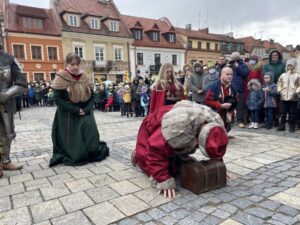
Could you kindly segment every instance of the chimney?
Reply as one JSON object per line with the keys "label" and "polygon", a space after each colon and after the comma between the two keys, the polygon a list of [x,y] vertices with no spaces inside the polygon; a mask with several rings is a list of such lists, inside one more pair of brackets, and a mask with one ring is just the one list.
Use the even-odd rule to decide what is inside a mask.
{"label": "chimney", "polygon": [[209,32],[209,28],[207,27],[208,28],[200,29],[200,31],[205,33],[208,34]]}
{"label": "chimney", "polygon": [[186,30],[192,30],[192,24],[187,24],[185,27]]}
{"label": "chimney", "polygon": [[274,39],[270,39],[270,44],[274,44]]}

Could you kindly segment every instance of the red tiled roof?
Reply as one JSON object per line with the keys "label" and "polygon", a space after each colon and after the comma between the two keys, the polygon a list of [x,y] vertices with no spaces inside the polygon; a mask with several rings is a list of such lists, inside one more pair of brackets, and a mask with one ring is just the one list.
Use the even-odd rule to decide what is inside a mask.
{"label": "red tiled roof", "polygon": [[[62,31],[93,34],[98,35],[105,35],[110,36],[130,38],[130,32],[126,28],[121,18],[120,14],[117,8],[112,0],[107,1],[105,4],[101,3],[96,0],[58,0],[54,6],[56,11],[59,16],[62,27]],[[60,15],[65,12],[75,13],[82,15],[86,17],[87,15],[96,16],[118,20],[120,21],[119,32],[111,32],[105,24],[103,19],[101,22],[101,30],[91,29],[89,26],[82,18],[80,22],[80,27],[73,27],[66,24],[66,23]]]}
{"label": "red tiled roof", "polygon": [[[49,9],[45,9],[33,7],[18,7],[21,5],[13,4],[9,4],[8,6],[7,4],[5,16],[6,18],[5,23],[6,21],[6,27],[9,32],[28,33],[46,35],[56,36],[60,36],[61,34],[55,18],[53,10]],[[44,20],[44,29],[43,30],[31,29],[23,27],[22,23],[18,23],[19,16],[25,16],[26,14],[26,17],[38,17]],[[30,16],[27,14],[30,12],[36,12],[40,16],[35,16],[35,14],[34,14]],[[17,9],[22,9],[23,13],[18,15],[17,13]],[[43,16],[42,18],[40,17]]]}
{"label": "red tiled roof", "polygon": [[220,41],[220,38],[213,36],[215,35],[208,34],[202,31],[190,30],[188,30],[183,28],[179,28],[175,27],[176,31],[186,37],[191,38],[203,40],[216,41]]}
{"label": "red tiled roof", "polygon": [[275,42],[277,43],[273,43],[268,40],[265,40],[263,43],[266,50],[268,51],[276,49],[277,50],[282,53],[283,52],[288,52],[288,49],[283,46],[279,43]]}
{"label": "red tiled roof", "polygon": [[221,40],[226,42],[239,43],[243,43],[241,40],[233,38],[233,37],[227,35],[221,34],[208,33],[211,35]]}
{"label": "red tiled roof", "polygon": [[88,14],[101,16],[116,19],[120,19],[120,16],[114,5],[113,1],[109,1],[106,3],[101,3],[96,0],[58,0],[56,5],[58,13],[62,13],[64,11],[72,12],[82,14]]}
{"label": "red tiled roof", "polygon": [[[164,36],[164,34],[169,33],[173,33],[177,34],[177,33],[174,29],[174,28],[167,19],[152,19],[139,17],[124,15],[122,15],[122,19],[129,30],[135,28],[141,28],[135,26],[138,21],[141,25],[144,31],[142,40],[134,40],[134,45],[137,46],[154,47],[161,48],[165,48],[184,49],[184,48],[180,41],[176,37],[176,41],[177,42],[173,43],[168,42]],[[160,34],[159,41],[157,42],[152,41],[149,37],[147,33],[147,32],[151,30],[155,30],[160,32]]]}
{"label": "red tiled roof", "polygon": [[262,42],[262,41],[254,39],[252,36],[249,36],[247,37],[236,39],[242,41],[244,44],[244,48],[247,52],[251,53],[255,46],[256,47],[261,48],[265,48],[263,43]]}

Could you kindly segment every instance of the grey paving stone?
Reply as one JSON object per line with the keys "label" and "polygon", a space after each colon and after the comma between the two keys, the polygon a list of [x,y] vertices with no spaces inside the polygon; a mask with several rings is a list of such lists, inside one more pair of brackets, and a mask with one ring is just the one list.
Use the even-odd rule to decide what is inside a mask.
{"label": "grey paving stone", "polygon": [[252,224],[259,225],[264,224],[264,221],[263,220],[256,217],[243,212],[238,212],[237,214],[233,216],[233,219],[244,224]]}
{"label": "grey paving stone", "polygon": [[229,216],[232,214],[228,212],[220,209],[218,209],[211,214],[211,215],[215,216],[221,219],[225,219],[229,217]]}
{"label": "grey paving stone", "polygon": [[152,217],[147,214],[148,213],[143,212],[141,213],[140,213],[136,215],[137,219],[139,219],[141,221],[145,223],[146,222],[148,222],[152,220]]}
{"label": "grey paving stone", "polygon": [[26,192],[18,194],[12,196],[13,204],[14,208],[20,208],[26,206],[35,204],[39,203],[43,201],[40,195],[39,191],[35,190],[35,191]]}
{"label": "grey paving stone", "polygon": [[88,179],[90,182],[98,187],[109,185],[116,182],[117,181],[113,179],[113,178],[106,174],[101,174],[96,176],[90,177]]}
{"label": "grey paving stone", "polygon": [[157,208],[153,208],[155,209],[152,209],[148,211],[147,210],[148,215],[150,215],[154,220],[158,220],[161,219],[161,218],[166,216],[166,213],[163,211]]}
{"label": "grey paving stone", "polygon": [[179,221],[178,224],[181,225],[198,225],[198,223],[189,218],[184,218],[184,219]]}
{"label": "grey paving stone", "polygon": [[173,225],[177,223],[178,221],[172,217],[170,216],[166,216],[162,218],[158,221],[162,224],[167,225]]}
{"label": "grey paving stone", "polygon": [[141,190],[141,188],[140,188],[127,180],[123,181],[122,181],[111,184],[110,187],[121,195],[124,195],[136,192]]}
{"label": "grey paving stone", "polygon": [[288,187],[289,188],[293,187],[299,183],[299,181],[289,181],[285,180],[287,181],[283,181],[279,183],[278,182],[278,186]]}
{"label": "grey paving stone", "polygon": [[94,188],[94,185],[90,183],[87,179],[79,179],[81,180],[69,181],[65,183],[67,186],[73,193],[83,191]]}
{"label": "grey paving stone", "polygon": [[0,187],[1,198],[2,197],[3,197],[16,194],[20,193],[25,191],[25,190],[22,183],[17,183],[15,184],[9,185]]}
{"label": "grey paving stone", "polygon": [[89,170],[85,168],[86,169],[79,168],[81,169],[73,170],[75,171],[70,171],[69,174],[71,174],[76,180],[88,177],[90,177],[96,175]]}
{"label": "grey paving stone", "polygon": [[285,225],[285,224],[275,220],[271,219],[272,220],[268,220],[267,223],[267,224],[278,225]]}
{"label": "grey paving stone", "polygon": [[54,171],[50,168],[51,169],[47,169],[33,172],[33,175],[35,178],[36,179],[47,177],[51,176],[56,175]]}
{"label": "grey paving stone", "polygon": [[127,218],[123,220],[118,223],[118,225],[135,225],[139,224],[139,221],[131,218]]}
{"label": "grey paving stone", "polygon": [[188,216],[189,212],[187,210],[183,209],[177,209],[172,212],[168,214],[170,215],[177,220],[183,219],[184,218]]}
{"label": "grey paving stone", "polygon": [[126,170],[117,171],[109,172],[108,175],[110,176],[114,179],[118,181],[120,181],[130,179],[136,177],[140,175],[136,170],[132,169],[128,169]]}
{"label": "grey paving stone", "polygon": [[172,202],[165,204],[159,207],[163,210],[167,213],[171,212],[179,208],[180,206]]}
{"label": "grey paving stone", "polygon": [[51,219],[51,221],[53,225],[91,225],[91,223],[89,221],[81,211],[76,211],[78,212],[75,212],[62,216]]}
{"label": "grey paving stone", "polygon": [[237,207],[243,209],[244,209],[254,204],[253,203],[253,202],[245,198],[239,198],[241,199],[237,199],[231,202],[231,204],[232,204]]}
{"label": "grey paving stone", "polygon": [[24,182],[26,181],[33,180],[33,178],[31,174],[21,174],[19,175],[10,177],[9,180],[10,178],[10,182],[11,184]]}
{"label": "grey paving stone", "polygon": [[92,220],[94,224],[99,225],[103,225],[112,223],[117,221],[125,217],[126,216],[122,213],[115,207],[110,203],[108,202],[104,202],[90,207],[83,210],[84,213]]}
{"label": "grey paving stone", "polygon": [[11,205],[9,197],[2,197],[4,198],[0,198],[0,212],[3,212],[11,209]]}
{"label": "grey paving stone", "polygon": [[217,206],[218,208],[228,212],[232,214],[236,212],[237,210],[238,209],[234,206],[229,204],[224,204]]}
{"label": "grey paving stone", "polygon": [[251,208],[246,210],[245,211],[245,212],[251,214],[255,216],[263,219],[270,218],[273,214],[274,213],[270,211],[262,208]]}
{"label": "grey paving stone", "polygon": [[3,178],[3,176],[0,180],[0,187],[3,186],[9,185],[9,183],[8,178]]}
{"label": "grey paving stone", "polygon": [[281,192],[285,190],[287,188],[281,187],[271,187],[273,188],[268,188],[264,189],[264,191],[261,195],[264,197],[269,197],[279,192]]}
{"label": "grey paving stone", "polygon": [[294,222],[294,218],[289,216],[284,215],[280,213],[277,213],[273,215],[272,218],[274,220],[276,220],[283,223],[288,224],[293,224]]}
{"label": "grey paving stone", "polygon": [[209,201],[201,197],[198,199],[196,199],[192,201],[186,203],[182,205],[182,207],[190,211],[194,211],[196,209],[200,208],[200,207],[208,202]]}
{"label": "grey paving stone", "polygon": [[201,211],[207,214],[211,214],[213,212],[217,209],[215,206],[204,206],[206,207],[201,207],[200,210]]}
{"label": "grey paving stone", "polygon": [[25,207],[21,208],[15,209],[12,210],[0,213],[0,221],[1,225],[28,225],[32,223],[28,209]]}
{"label": "grey paving stone", "polygon": [[265,200],[267,201],[264,201],[258,204],[260,205],[260,206],[270,210],[274,210],[273,211],[277,209],[281,204],[278,202],[269,200]]}
{"label": "grey paving stone", "polygon": [[50,219],[56,217],[60,216],[65,214],[63,207],[61,205],[58,200],[52,200],[50,201],[44,202],[34,205],[30,206],[32,213],[33,218],[35,223],[42,222]]}
{"label": "grey paving stone", "polygon": [[45,178],[41,178],[43,179],[37,179],[30,181],[28,181],[24,182],[24,185],[27,191],[31,190],[35,190],[40,188],[47,187],[51,185],[49,181]]}
{"label": "grey paving stone", "polygon": [[221,221],[219,218],[212,216],[206,216],[208,217],[204,218],[204,222],[205,222],[211,225],[215,225],[220,224],[220,220]]}
{"label": "grey paving stone", "polygon": [[247,198],[252,201],[257,203],[258,202],[262,201],[264,198],[260,196],[255,196],[254,195],[247,197]]}
{"label": "grey paving stone", "polygon": [[68,173],[60,173],[60,174],[48,177],[48,179],[53,185],[67,182],[68,181],[72,181],[75,179]]}
{"label": "grey paving stone", "polygon": [[36,223],[33,225],[50,225],[52,224],[48,221],[44,221],[46,222]]}
{"label": "grey paving stone", "polygon": [[224,193],[219,195],[218,194],[217,198],[220,199],[225,202],[229,202],[237,198],[235,195],[227,193]]}
{"label": "grey paving stone", "polygon": [[204,213],[199,211],[194,211],[196,212],[191,213],[190,217],[195,221],[199,223],[200,222],[208,215]]}
{"label": "grey paving stone", "polygon": [[120,196],[119,194],[110,188],[106,186],[104,186],[102,187],[96,188],[88,190],[85,192],[97,203],[99,203],[113,199]]}
{"label": "grey paving stone", "polygon": [[43,188],[40,189],[43,196],[46,201],[49,200],[58,198],[70,194],[70,192],[67,187],[63,184],[59,184],[61,185],[57,185]]}
{"label": "grey paving stone", "polygon": [[79,192],[74,194],[73,194],[60,198],[60,200],[64,207],[67,211],[68,213],[76,211],[94,205],[93,201],[83,192]]}
{"label": "grey paving stone", "polygon": [[296,209],[286,205],[282,205],[279,209],[278,207],[278,212],[281,212],[288,215],[292,217],[294,217],[298,215],[300,215],[300,211]]}

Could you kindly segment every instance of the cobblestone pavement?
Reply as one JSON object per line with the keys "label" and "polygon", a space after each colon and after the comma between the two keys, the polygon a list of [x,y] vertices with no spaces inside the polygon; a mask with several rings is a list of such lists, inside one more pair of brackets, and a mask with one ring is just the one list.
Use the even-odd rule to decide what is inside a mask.
{"label": "cobblestone pavement", "polygon": [[[0,179],[0,224],[77,225],[92,225],[117,224],[123,225],[146,224],[221,224],[225,225],[246,224],[256,225],[261,224],[300,224],[300,130],[291,135],[286,132],[280,133],[273,130],[267,131],[260,129],[256,131],[236,128],[231,132],[235,138],[231,139],[225,159],[226,166],[232,179],[228,181],[227,187],[199,195],[195,195],[184,189],[178,183],[178,197],[174,200],[165,199],[161,196],[157,195],[157,191],[151,187],[148,178],[135,168],[131,167],[130,156],[135,144],[136,137],[141,120],[140,118],[121,118],[120,113],[105,113],[95,112],[96,121],[100,130],[101,139],[107,141],[111,151],[111,155],[108,159],[98,163],[93,163],[79,167],[58,166],[53,168],[48,168],[48,162],[52,151],[51,134],[51,129],[55,108],[36,108],[23,111],[21,121],[16,118],[17,138],[12,147],[13,161],[21,163],[25,166],[22,171],[5,171],[4,177]],[[195,157],[202,158],[197,153]]]}

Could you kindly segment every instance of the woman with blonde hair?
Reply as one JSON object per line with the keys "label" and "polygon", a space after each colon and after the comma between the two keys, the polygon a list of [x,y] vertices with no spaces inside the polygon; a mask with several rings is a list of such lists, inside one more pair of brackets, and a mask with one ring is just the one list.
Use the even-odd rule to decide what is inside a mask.
{"label": "woman with blonde hair", "polygon": [[180,83],[176,78],[174,74],[173,67],[170,63],[166,63],[161,66],[159,73],[158,78],[151,87],[151,94],[150,109],[149,113],[151,113],[158,109],[160,106],[167,105],[172,105],[179,101],[183,99],[184,94],[183,93],[183,87]]}

